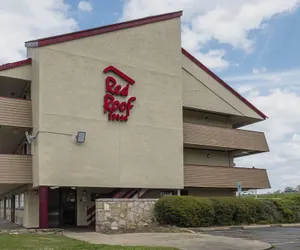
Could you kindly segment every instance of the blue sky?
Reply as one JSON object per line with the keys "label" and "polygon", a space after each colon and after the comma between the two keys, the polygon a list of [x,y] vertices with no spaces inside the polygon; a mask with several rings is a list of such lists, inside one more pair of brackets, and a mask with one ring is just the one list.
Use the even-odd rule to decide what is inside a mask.
{"label": "blue sky", "polygon": [[[206,43],[202,51],[207,51],[211,49],[222,49],[226,50],[225,58],[234,65],[226,69],[221,71],[217,69],[219,76],[236,75],[252,72],[254,68],[265,68],[269,71],[274,71],[300,67],[300,61],[298,55],[295,51],[300,41],[300,29],[296,28],[296,23],[300,23],[300,9],[297,9],[292,13],[275,14],[271,19],[262,22],[264,28],[251,30],[248,35],[255,43],[254,50],[250,53],[246,53],[242,50],[234,48],[228,44],[220,42],[215,38]],[[124,0],[119,0],[110,1],[104,0],[95,0],[87,1],[92,7],[92,11],[82,11],[78,10],[79,0],[67,0],[66,3],[70,5],[69,15],[78,22],[77,30],[91,28],[110,24],[118,22],[122,17],[124,9]]]}
{"label": "blue sky", "polygon": [[182,46],[220,76],[245,97],[270,117],[267,121],[246,128],[264,131],[267,137],[271,152],[238,159],[235,163],[239,166],[267,168],[273,189],[282,189],[286,186],[293,186],[300,185],[300,153],[300,88],[300,62],[299,58],[300,30],[300,0],[212,0],[208,1],[190,0],[62,0],[9,0],[0,0],[0,22],[6,24],[0,26],[0,64],[21,59],[26,56],[24,42],[28,40],[69,32],[82,29],[86,29],[132,19],[174,11],[183,10],[182,23]]}

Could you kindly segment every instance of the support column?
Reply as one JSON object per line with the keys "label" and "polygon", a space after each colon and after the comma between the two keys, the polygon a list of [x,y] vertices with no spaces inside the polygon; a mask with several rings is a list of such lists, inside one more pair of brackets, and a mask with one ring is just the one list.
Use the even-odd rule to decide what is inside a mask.
{"label": "support column", "polygon": [[48,228],[48,187],[42,186],[40,187],[39,188],[39,228],[44,229]]}

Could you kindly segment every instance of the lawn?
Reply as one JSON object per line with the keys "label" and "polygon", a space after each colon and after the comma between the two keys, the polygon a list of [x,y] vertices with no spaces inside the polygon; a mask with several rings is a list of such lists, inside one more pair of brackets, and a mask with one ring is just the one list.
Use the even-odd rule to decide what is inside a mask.
{"label": "lawn", "polygon": [[10,235],[4,234],[0,236],[0,249],[3,250],[78,250],[115,250],[113,249],[126,250],[174,250],[174,248],[152,247],[144,247],[142,246],[138,247],[122,246],[102,245],[98,245],[92,244],[77,240],[68,238],[64,236],[58,235],[28,234]]}

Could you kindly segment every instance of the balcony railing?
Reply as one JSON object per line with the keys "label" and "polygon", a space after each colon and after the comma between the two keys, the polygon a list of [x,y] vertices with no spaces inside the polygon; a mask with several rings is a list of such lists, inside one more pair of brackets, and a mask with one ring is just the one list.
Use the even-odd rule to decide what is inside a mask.
{"label": "balcony railing", "polygon": [[32,126],[32,104],[30,100],[16,99],[12,98],[0,97],[0,125],[18,127],[22,127],[31,128]]}
{"label": "balcony railing", "polygon": [[236,189],[238,180],[241,184],[243,189],[257,189],[270,188],[270,185],[267,173],[265,169],[246,168],[232,167],[211,166],[189,165],[184,165],[184,185],[187,187],[217,188],[231,188]]}
{"label": "balcony railing", "polygon": [[18,155],[0,154],[0,184],[23,184],[32,183],[32,156],[30,155]]}
{"label": "balcony railing", "polygon": [[268,145],[264,133],[260,132],[237,129],[226,128],[209,126],[202,125],[189,123],[184,123],[183,125],[184,143],[186,147],[197,148],[203,148],[221,150],[227,150],[231,151],[237,150],[252,151],[253,153],[264,152],[269,151]]}

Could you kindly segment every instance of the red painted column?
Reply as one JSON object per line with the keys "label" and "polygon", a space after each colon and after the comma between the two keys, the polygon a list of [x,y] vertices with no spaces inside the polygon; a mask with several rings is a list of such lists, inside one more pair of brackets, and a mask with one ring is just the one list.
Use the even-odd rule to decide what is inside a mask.
{"label": "red painted column", "polygon": [[48,187],[42,186],[40,187],[39,188],[39,228],[44,229],[48,228]]}

